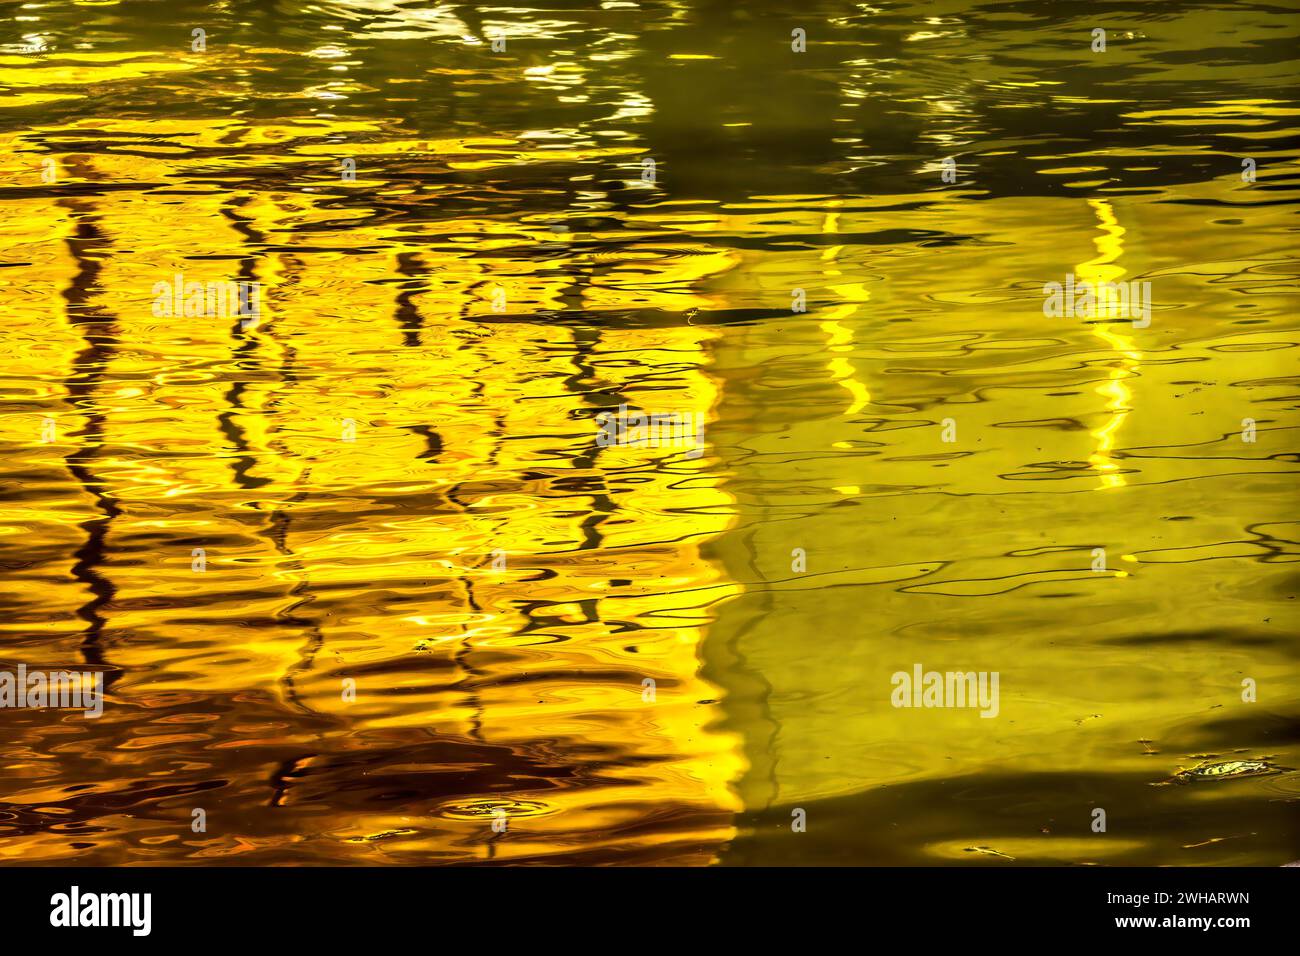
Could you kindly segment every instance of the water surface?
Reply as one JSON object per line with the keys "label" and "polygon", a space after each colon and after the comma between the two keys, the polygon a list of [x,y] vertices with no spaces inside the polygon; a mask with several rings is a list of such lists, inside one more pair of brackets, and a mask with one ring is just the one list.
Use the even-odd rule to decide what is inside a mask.
{"label": "water surface", "polygon": [[[1296,211],[1300,200],[1296,9],[1290,4],[800,3],[587,2],[496,8],[397,2],[168,2],[7,4],[0,56],[0,305],[6,318],[0,381],[0,664],[94,668],[109,685],[102,719],[49,710],[0,711],[0,858],[13,863],[133,864],[724,863],[1277,865],[1300,857],[1300,682],[1297,678]],[[1151,324],[1044,316],[1042,286],[1066,278],[1152,283]],[[1000,673],[1000,711],[893,708],[891,674],[924,668]],[[619,406],[705,418],[705,451],[599,445],[597,414]],[[261,315],[155,316],[154,285],[185,281],[259,283]],[[1205,762],[1265,759],[1278,773],[1192,782],[1176,773]]]}

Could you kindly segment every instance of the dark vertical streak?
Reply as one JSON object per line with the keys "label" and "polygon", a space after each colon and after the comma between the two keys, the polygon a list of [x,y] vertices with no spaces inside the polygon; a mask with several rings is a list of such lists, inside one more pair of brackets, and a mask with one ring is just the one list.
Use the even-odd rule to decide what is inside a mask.
{"label": "dark vertical streak", "polygon": [[[305,567],[288,542],[292,521],[290,510],[278,506],[268,516],[266,523],[259,533],[268,540],[283,559],[282,564],[294,573],[298,580],[288,594],[294,601],[275,615],[281,624],[306,631],[307,643],[300,653],[300,660],[281,677],[286,699],[305,712],[311,711],[300,699],[295,684],[296,674],[311,671],[315,656],[324,644],[318,618],[297,613],[315,600]],[[236,481],[244,488],[251,490],[270,484],[270,479],[249,478],[247,472],[255,461],[242,430],[237,424],[236,415],[242,411],[242,396],[247,383],[235,382],[227,393],[230,409],[222,414],[222,432],[232,437],[241,455],[235,470]],[[236,208],[235,203],[222,212],[250,248],[250,253],[242,258],[239,271],[239,281],[257,281],[256,261],[265,245],[265,239]],[[241,317],[235,317],[230,335],[241,343],[233,350],[236,358],[256,359],[256,337],[243,328]],[[281,383],[292,385],[298,383],[296,350],[286,342],[283,346],[284,359],[278,369]],[[294,485],[299,489],[288,501],[290,505],[305,500],[308,494],[305,484],[311,473],[311,465],[305,465]],[[272,440],[269,449],[286,456],[289,452],[280,441]],[[291,287],[297,283],[296,275],[288,275],[282,286]],[[268,326],[268,334],[273,334],[272,327]],[[262,307],[267,304],[259,297]]]}
{"label": "dark vertical streak", "polygon": [[408,280],[400,284],[400,291],[396,298],[396,318],[404,334],[404,345],[408,347],[417,347],[421,346],[420,334],[424,326],[423,318],[414,302],[415,297],[426,288],[426,284],[420,277],[427,274],[427,270],[423,269],[418,254],[405,252],[396,255],[397,272]]}
{"label": "dark vertical streak", "polygon": [[[255,457],[251,454],[245,433],[238,421],[237,414],[243,411],[242,398],[248,382],[234,379],[225,396],[229,408],[218,415],[219,429],[237,453],[233,466],[234,481],[241,489],[254,490],[269,484],[269,479],[250,476],[249,472],[256,463]],[[247,334],[243,328],[241,317],[235,316],[230,334],[238,344],[233,352],[232,375],[240,375],[245,368],[258,368],[258,340],[256,336]],[[223,208],[222,213],[250,246],[254,246],[259,238],[241,217],[232,208]],[[255,255],[250,254],[241,258],[238,275],[241,281],[256,281]]]}
{"label": "dark vertical streak", "polygon": [[[400,284],[401,291],[397,294],[395,318],[403,332],[403,346],[410,348],[422,348],[421,333],[424,328],[424,319],[415,303],[416,296],[427,289],[428,270],[417,253],[399,253],[396,258],[397,272],[407,280]],[[408,429],[423,437],[426,443],[426,450],[417,455],[418,459],[435,461],[442,455],[443,445],[441,437],[431,425],[415,425]]]}
{"label": "dark vertical streak", "polygon": [[[85,343],[74,359],[72,371],[65,381],[69,405],[84,417],[85,425],[80,435],[79,449],[65,456],[66,466],[83,491],[92,498],[96,512],[78,525],[86,537],[81,547],[75,552],[71,575],[88,588],[91,598],[76,610],[86,627],[80,649],[86,663],[106,668],[105,689],[121,676],[121,670],[108,664],[104,651],[104,633],[107,622],[103,612],[115,595],[115,587],[104,574],[109,526],[123,512],[94,468],[105,442],[106,417],[96,401],[96,392],[119,345],[112,317],[93,301],[99,290],[99,273],[112,245],[100,229],[98,217],[82,210],[83,203],[71,200],[64,203],[75,224],[74,234],[65,241],[78,268],[67,288],[62,291],[68,321],[81,335]],[[89,177],[90,170],[78,168],[78,175]]]}

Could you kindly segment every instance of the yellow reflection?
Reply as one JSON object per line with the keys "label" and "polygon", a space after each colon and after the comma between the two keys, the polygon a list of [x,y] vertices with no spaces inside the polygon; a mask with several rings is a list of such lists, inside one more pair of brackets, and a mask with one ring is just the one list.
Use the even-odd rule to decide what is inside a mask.
{"label": "yellow reflection", "polygon": [[[1091,431],[1097,445],[1088,460],[1100,476],[1099,490],[1122,487],[1128,484],[1113,456],[1117,434],[1132,409],[1132,392],[1126,380],[1135,375],[1142,358],[1131,337],[1120,331],[1118,325],[1112,322],[1094,320],[1089,325],[1089,331],[1105,342],[1116,354],[1107,381],[1097,386],[1096,392],[1106,399],[1108,418],[1100,427]],[[1108,200],[1090,200],[1089,204],[1097,218],[1101,234],[1093,239],[1099,254],[1094,258],[1075,267],[1078,282],[1091,284],[1093,289],[1100,290],[1104,283],[1118,282],[1127,271],[1117,264],[1123,252],[1123,230]],[[1104,299],[1098,290],[1096,318],[1114,318],[1114,303]]]}
{"label": "yellow reflection", "polygon": [[[820,323],[820,327],[827,335],[827,350],[832,353],[851,353],[855,347],[852,327],[840,322],[856,314],[859,306],[870,298],[870,293],[859,284],[827,284],[842,297],[849,300],[842,305],[826,310],[827,319]],[[834,354],[827,366],[833,381],[848,391],[853,400],[843,414],[850,416],[856,414],[870,403],[870,394],[866,387],[858,378],[853,363],[842,355]],[[822,271],[829,281],[842,274],[831,265],[842,251],[842,244],[828,248],[821,257],[826,264]],[[838,233],[840,212],[827,211],[821,231],[825,234]],[[829,205],[832,209],[843,204],[833,200]]]}
{"label": "yellow reflection", "polygon": [[[614,260],[589,282],[581,243],[559,245],[546,224],[467,216],[398,229],[366,209],[311,191],[225,189],[159,197],[126,190],[56,203],[23,198],[3,231],[27,263],[11,271],[4,302],[15,326],[8,367],[56,418],[58,441],[40,444],[41,415],[6,415],[2,427],[58,492],[2,519],[0,534],[35,532],[51,555],[50,580],[28,607],[51,622],[48,655],[76,662],[92,617],[97,653],[120,673],[114,700],[139,725],[97,742],[93,722],[71,728],[98,756],[103,791],[127,790],[153,769],[144,753],[221,778],[249,805],[298,815],[292,840],[313,843],[303,859],[504,859],[605,851],[681,863],[708,863],[734,834],[731,815],[741,807],[729,784],[743,771],[735,733],[720,728],[720,689],[700,675],[699,650],[711,605],[738,590],[700,556],[700,545],[726,528],[733,500],[714,475],[707,422],[719,388],[705,371],[709,326],[640,327],[610,319],[628,311],[706,307],[705,280],[733,266],[733,253],[701,244],[696,254]],[[661,447],[597,448],[591,392],[614,394],[636,409],[706,419],[703,457]],[[261,313],[243,325],[230,316],[154,316],[151,287],[178,274],[198,283],[257,280]],[[109,155],[60,159],[69,181],[118,182],[180,175],[189,158]],[[211,838],[186,833],[176,853],[197,858],[237,856],[284,842],[257,812],[244,812]],[[176,122],[193,143],[248,142],[269,136],[227,120]],[[498,800],[512,808],[510,839],[487,842],[481,812]],[[519,236],[552,247],[544,268],[519,268]],[[414,779],[419,796],[387,808],[383,779]],[[326,796],[334,781],[376,791],[369,805]],[[641,826],[651,803],[680,818],[666,831]],[[49,799],[35,781],[6,795],[16,805]],[[267,791],[268,747],[287,768],[274,795]],[[581,329],[536,314],[548,308],[592,317]],[[337,168],[314,142],[301,151],[328,176]],[[284,150],[315,133],[307,126],[282,128]],[[124,822],[128,841],[156,839],[145,823]],[[167,708],[184,699],[189,714],[173,725]],[[422,148],[470,153],[460,140]],[[443,233],[475,237],[463,246],[437,241]],[[261,715],[226,720],[254,700]],[[60,772],[49,763],[31,767],[34,779]],[[418,148],[404,139],[393,143],[388,157]],[[494,289],[505,291],[506,313],[492,309]],[[672,372],[652,381],[640,373],[669,364]],[[205,547],[205,571],[193,567],[194,546]],[[52,326],[46,303],[64,306]],[[436,740],[438,760],[418,756]]]}

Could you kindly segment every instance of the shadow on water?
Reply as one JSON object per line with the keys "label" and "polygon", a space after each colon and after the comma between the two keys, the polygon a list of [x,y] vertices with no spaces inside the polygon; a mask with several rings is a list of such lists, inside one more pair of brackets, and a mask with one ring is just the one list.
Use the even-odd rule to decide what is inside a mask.
{"label": "shadow on water", "polygon": [[[1293,799],[1260,800],[1245,792],[1225,793],[1211,803],[1188,807],[1197,784],[1153,785],[1147,775],[1092,773],[1083,770],[1067,773],[981,775],[894,785],[844,797],[777,805],[741,817],[742,834],[720,858],[724,865],[765,866],[833,865],[880,866],[985,865],[1238,866],[1252,863],[1279,866],[1292,860],[1300,835]],[[1107,809],[1105,834],[1092,831],[1095,809]],[[791,830],[796,809],[806,813],[807,830],[795,833]],[[1217,835],[1189,842],[1193,830]]]}

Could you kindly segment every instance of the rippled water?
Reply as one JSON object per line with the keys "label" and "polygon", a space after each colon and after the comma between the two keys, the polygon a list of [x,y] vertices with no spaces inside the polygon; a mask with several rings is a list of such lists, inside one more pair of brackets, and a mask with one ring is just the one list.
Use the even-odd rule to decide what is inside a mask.
{"label": "rippled water", "polygon": [[[1294,4],[798,3],[591,2],[505,8],[361,1],[9,3],[0,53],[0,188],[2,664],[102,670],[109,688],[102,718],[55,710],[0,710],[0,859],[92,863],[427,863],[445,861],[960,864],[1279,864],[1300,857],[1300,689],[1297,636],[1297,19]],[[1000,712],[892,707],[891,675],[914,667],[1000,673]],[[1043,315],[1044,282],[1150,281],[1151,324]],[[705,449],[601,446],[596,415],[617,406],[705,418]],[[156,315],[154,286],[183,281],[260,283],[260,316]],[[1228,760],[1263,760],[1280,772],[1195,779],[1178,771]]]}

